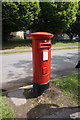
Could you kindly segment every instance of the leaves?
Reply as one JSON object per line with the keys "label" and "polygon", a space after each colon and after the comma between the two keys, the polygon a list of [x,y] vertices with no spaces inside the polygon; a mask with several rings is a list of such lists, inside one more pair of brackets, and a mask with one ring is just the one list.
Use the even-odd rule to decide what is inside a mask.
{"label": "leaves", "polygon": [[6,2],[2,3],[2,14],[3,12],[2,16],[2,20],[3,30],[7,30],[8,27],[8,31],[12,32],[15,31],[23,30],[23,28],[24,26],[26,30],[27,29],[29,25],[33,24],[34,20],[37,19],[38,19],[38,15],[40,11],[39,4],[38,2]]}
{"label": "leaves", "polygon": [[51,32],[55,34],[61,33],[66,29],[73,23],[75,22],[76,18],[76,16],[78,4],[74,2],[42,2],[41,1],[40,6],[41,11],[39,15],[39,19],[38,22],[35,21],[33,26],[30,27],[37,30],[35,31],[44,31]]}

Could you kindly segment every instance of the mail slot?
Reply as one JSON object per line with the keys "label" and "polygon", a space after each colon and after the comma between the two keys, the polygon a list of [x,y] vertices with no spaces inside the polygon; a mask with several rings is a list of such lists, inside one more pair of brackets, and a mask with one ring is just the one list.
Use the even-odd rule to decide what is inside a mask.
{"label": "mail slot", "polygon": [[[51,48],[51,40],[49,40],[45,43],[40,43],[40,48]],[[44,39],[44,41],[45,41],[45,40]]]}
{"label": "mail slot", "polygon": [[33,61],[33,87],[34,93],[36,93],[38,95],[42,94],[43,91],[49,87],[50,74],[51,58],[51,42],[50,38],[53,37],[53,34],[45,32],[37,32],[30,34],[29,37],[32,37],[32,45]]}
{"label": "mail slot", "polygon": [[49,44],[41,44],[41,46],[52,46]]}

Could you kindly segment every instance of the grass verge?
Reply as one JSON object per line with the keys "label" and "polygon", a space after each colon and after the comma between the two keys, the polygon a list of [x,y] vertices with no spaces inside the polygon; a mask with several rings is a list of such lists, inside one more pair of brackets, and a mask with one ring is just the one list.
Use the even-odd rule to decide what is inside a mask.
{"label": "grass verge", "polygon": [[[16,51],[4,52],[0,53],[1,54],[8,54],[21,53],[28,52],[32,52],[32,50],[24,50],[26,51],[22,50],[24,51]],[[70,49],[79,49],[79,47],[71,47],[67,48],[54,48],[50,50],[57,50]]]}
{"label": "grass verge", "polygon": [[33,51],[31,50],[24,50],[26,51],[22,50],[24,51],[16,51],[4,52],[0,53],[1,54],[11,54],[20,53],[31,52]]}
{"label": "grass verge", "polygon": [[68,43],[66,42],[59,41],[61,42],[59,42],[54,43],[53,41],[52,45],[53,47],[57,47],[60,46],[58,47],[63,46],[78,46],[79,43],[75,41],[73,42],[69,42],[68,40]]}
{"label": "grass verge", "polygon": [[73,103],[74,101],[77,102],[78,105],[80,105],[80,92],[79,87],[80,89],[80,84],[79,77],[80,79],[80,74],[76,74],[72,75],[66,76],[59,78],[57,78],[53,80],[50,81],[54,82],[66,95],[70,96],[69,97],[72,101]]}
{"label": "grass verge", "polygon": [[0,96],[0,120],[3,119],[1,120],[6,120],[8,118],[14,118],[15,114],[14,116],[14,111],[10,106],[9,108],[8,104],[6,100],[6,97],[1,95]]}

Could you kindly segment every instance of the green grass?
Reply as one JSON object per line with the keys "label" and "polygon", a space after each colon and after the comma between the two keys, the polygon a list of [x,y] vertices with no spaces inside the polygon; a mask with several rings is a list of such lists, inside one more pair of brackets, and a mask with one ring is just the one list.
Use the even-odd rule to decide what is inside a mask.
{"label": "green grass", "polygon": [[[7,43],[3,43],[2,48],[3,49],[23,49],[32,47],[32,40],[30,39],[11,39],[13,40],[9,40]],[[60,46],[58,47],[63,46],[74,46],[78,45],[78,40],[73,40],[72,43],[69,39],[59,40],[51,39],[52,43],[52,46],[55,47]]]}
{"label": "green grass", "polygon": [[58,50],[69,49],[76,49],[80,48],[80,47],[69,47],[65,48],[53,48],[50,50]]}
{"label": "green grass", "polygon": [[80,89],[80,84],[79,77],[80,79],[80,74],[76,74],[72,75],[66,76],[59,78],[57,78],[51,81],[53,82],[67,95],[74,101],[78,101],[77,102],[80,106],[80,92],[79,87]]}
{"label": "green grass", "polygon": [[10,107],[9,106],[6,100],[6,98],[7,97],[3,96],[0,95],[0,120],[1,120],[1,119],[6,120],[6,118],[14,118],[15,114],[14,116],[14,110]]}
{"label": "green grass", "polygon": [[51,39],[52,45],[53,47],[57,47],[60,46],[58,47],[63,46],[78,46],[79,41],[78,40],[74,40],[70,41],[69,39],[60,39],[54,40],[56,39]]}
{"label": "green grass", "polygon": [[31,52],[33,51],[31,50],[24,50],[26,51],[22,50],[24,51],[16,51],[6,52],[0,53],[1,54],[11,54],[20,53]]}
{"label": "green grass", "polygon": [[54,47],[58,46],[56,47],[60,46],[58,47],[63,46],[78,46],[78,42],[70,43],[66,43],[59,42],[57,43],[52,45],[53,47],[56,46]]}
{"label": "green grass", "polygon": [[1,120],[2,116],[2,103],[1,105],[2,101],[2,94],[0,94],[0,120]]}

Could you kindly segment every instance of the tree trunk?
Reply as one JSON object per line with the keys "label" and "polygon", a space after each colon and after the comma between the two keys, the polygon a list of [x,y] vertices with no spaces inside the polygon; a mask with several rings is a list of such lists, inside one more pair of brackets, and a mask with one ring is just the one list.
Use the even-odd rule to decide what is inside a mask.
{"label": "tree trunk", "polygon": [[80,33],[79,35],[79,42],[80,40]]}
{"label": "tree trunk", "polygon": [[8,39],[10,32],[6,31],[3,30],[2,33],[2,42],[4,43],[8,42]]}
{"label": "tree trunk", "polygon": [[70,34],[70,41],[72,41],[73,37],[73,33],[71,36]]}

